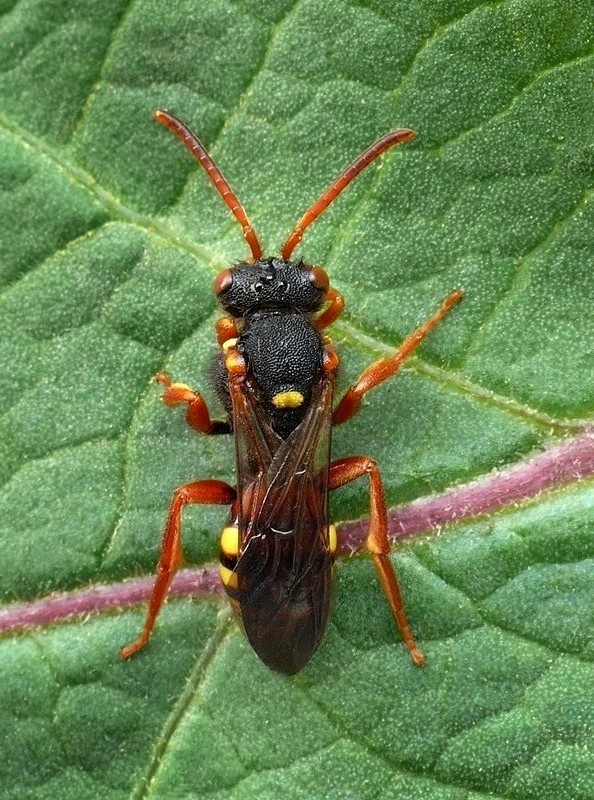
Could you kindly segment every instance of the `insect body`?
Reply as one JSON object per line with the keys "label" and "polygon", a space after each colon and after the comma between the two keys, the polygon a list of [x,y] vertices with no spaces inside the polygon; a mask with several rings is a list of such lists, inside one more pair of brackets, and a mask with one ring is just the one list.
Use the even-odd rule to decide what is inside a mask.
{"label": "insect body", "polygon": [[377,464],[365,455],[330,461],[331,426],[345,422],[358,411],[364,394],[393,374],[463,294],[458,289],[450,294],[433,316],[412,334],[391,357],[374,362],[333,408],[334,382],[339,359],[324,330],[341,313],[345,301],[331,286],[324,270],[291,258],[305,230],[361,171],[387,149],[414,136],[412,130],[396,130],[384,136],[356,159],[308,210],[285,242],[280,258],[263,257],[261,246],[242,206],[203,145],[181,121],[167,112],[158,111],[155,118],[172,130],[199,161],[242,228],[252,258],[220,272],[213,287],[225,314],[216,325],[220,349],[216,370],[216,388],[229,417],[224,421],[212,420],[202,396],[184,384],[172,383],[167,374],[157,376],[165,388],[163,399],[167,405],[185,404],[187,423],[203,434],[233,433],[236,441],[237,486],[214,480],[201,480],[176,489],[169,509],[158,570],[145,626],[139,639],[120,652],[127,659],[147,643],[173,576],[182,561],[180,522],[182,508],[188,504],[229,504],[230,516],[221,536],[220,573],[228,596],[256,653],[270,668],[291,675],[306,666],[325,632],[329,614],[332,570],[337,536],[328,514],[328,492],[366,475],[370,482],[370,524],[367,543],[396,623],[416,665],[424,661],[407,621],[395,572],[391,563],[384,490]]}

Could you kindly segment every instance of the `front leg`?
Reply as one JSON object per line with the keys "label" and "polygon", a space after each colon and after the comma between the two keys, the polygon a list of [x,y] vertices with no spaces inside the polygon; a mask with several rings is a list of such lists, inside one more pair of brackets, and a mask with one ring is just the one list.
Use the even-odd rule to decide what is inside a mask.
{"label": "front leg", "polygon": [[422,325],[403,341],[399,349],[390,358],[381,358],[366,368],[355,385],[349,388],[334,410],[332,420],[334,424],[340,424],[346,421],[356,414],[360,408],[362,399],[365,394],[382,382],[394,375],[406,360],[424,340],[450,310],[455,305],[463,298],[463,292],[457,288],[443,302],[439,309]]}
{"label": "front leg", "polygon": [[344,299],[338,291],[331,287],[329,287],[324,299],[329,304],[314,320],[313,325],[317,330],[321,330],[331,324],[342,313],[345,304]]}
{"label": "front leg", "polygon": [[186,504],[207,504],[230,505],[235,501],[237,494],[235,489],[222,481],[214,480],[202,480],[178,488],[174,493],[170,507],[163,537],[161,553],[158,565],[158,574],[153,588],[146,620],[142,633],[136,641],[120,650],[120,656],[124,659],[128,659],[144,647],[149,640],[156,620],[164,602],[172,580],[183,560],[181,542],[181,511]]}
{"label": "front leg", "polygon": [[209,413],[206,403],[201,395],[185,384],[177,383],[172,383],[170,376],[166,373],[159,373],[156,377],[157,382],[166,387],[161,399],[168,407],[186,403],[188,407],[186,413],[186,420],[190,426],[200,433],[211,435],[230,433],[232,429],[231,422],[224,420],[212,420]]}

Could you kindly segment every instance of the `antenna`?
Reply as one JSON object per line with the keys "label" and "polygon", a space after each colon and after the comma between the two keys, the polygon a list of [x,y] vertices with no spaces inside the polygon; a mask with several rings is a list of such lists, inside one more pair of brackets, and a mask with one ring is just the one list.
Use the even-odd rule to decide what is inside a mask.
{"label": "antenna", "polygon": [[261,258],[262,250],[259,240],[248,218],[244,208],[210,155],[195,134],[179,119],[165,110],[157,110],[153,116],[156,120],[170,129],[183,143],[205,170],[224,202],[241,225],[244,237],[251,251],[254,262]]}
{"label": "antenna", "polygon": [[294,249],[301,240],[305,229],[323,213],[336,198],[351,182],[354,178],[385,151],[391,147],[414,138],[415,134],[411,129],[399,129],[386,134],[373,144],[352,162],[305,213],[287,239],[282,249],[282,258],[288,261]]}

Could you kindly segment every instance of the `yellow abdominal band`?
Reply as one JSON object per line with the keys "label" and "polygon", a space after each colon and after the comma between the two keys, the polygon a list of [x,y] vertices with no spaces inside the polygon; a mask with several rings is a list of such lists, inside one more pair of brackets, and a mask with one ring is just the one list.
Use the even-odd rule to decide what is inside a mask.
{"label": "yellow abdominal band", "polygon": [[237,575],[230,566],[235,564],[239,554],[239,532],[237,526],[226,526],[222,532],[220,542],[220,556],[221,562],[219,566],[220,577],[225,587],[237,588]]}

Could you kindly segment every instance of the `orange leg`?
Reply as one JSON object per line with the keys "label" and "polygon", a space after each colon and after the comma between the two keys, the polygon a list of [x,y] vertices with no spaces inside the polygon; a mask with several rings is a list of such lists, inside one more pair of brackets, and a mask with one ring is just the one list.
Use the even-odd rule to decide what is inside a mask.
{"label": "orange leg", "polygon": [[149,640],[155,623],[166,597],[171,582],[182,561],[181,533],[180,526],[182,508],[188,504],[208,504],[231,505],[236,498],[236,490],[224,482],[216,480],[203,480],[178,488],[174,493],[170,507],[163,537],[161,554],[158,565],[158,572],[151,596],[147,617],[142,633],[136,641],[120,650],[120,656],[124,659],[128,659],[144,647]]}
{"label": "orange leg", "polygon": [[227,316],[223,316],[216,321],[215,328],[219,345],[222,345],[230,339],[234,339],[238,337],[239,333],[238,332],[236,323],[234,319]]}
{"label": "orange leg", "polygon": [[390,557],[390,545],[388,534],[386,502],[381,476],[376,462],[366,456],[356,456],[337,460],[330,465],[329,476],[329,486],[331,490],[341,487],[364,475],[368,475],[370,482],[370,524],[366,545],[372,557],[381,584],[391,609],[397,626],[410,652],[413,663],[418,666],[424,663],[425,657],[416,644],[407,619],[397,578]]}
{"label": "orange leg", "polygon": [[406,360],[424,340],[432,329],[435,328],[452,307],[462,299],[464,293],[458,289],[452,292],[443,302],[439,309],[422,325],[417,329],[405,340],[397,351],[390,358],[382,358],[372,364],[364,371],[355,385],[349,388],[334,410],[333,415],[333,424],[341,424],[356,414],[360,408],[362,399],[365,394],[379,384],[394,375]]}
{"label": "orange leg", "polygon": [[187,403],[186,419],[189,425],[199,432],[211,435],[231,432],[231,425],[228,421],[212,420],[205,402],[201,395],[185,384],[177,383],[172,383],[170,376],[166,373],[159,373],[156,377],[157,381],[165,387],[165,391],[162,396],[163,402],[168,406],[172,406]]}
{"label": "orange leg", "polygon": [[329,301],[329,305],[315,318],[313,325],[317,330],[321,330],[331,324],[343,311],[345,303],[341,294],[336,290],[330,287],[326,293],[325,300]]}

